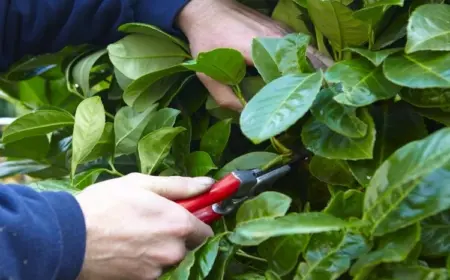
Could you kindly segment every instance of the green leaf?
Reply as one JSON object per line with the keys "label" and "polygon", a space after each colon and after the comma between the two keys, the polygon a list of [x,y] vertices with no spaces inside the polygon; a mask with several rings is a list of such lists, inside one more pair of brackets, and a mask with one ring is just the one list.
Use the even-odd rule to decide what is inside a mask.
{"label": "green leaf", "polygon": [[323,213],[318,213],[311,212],[309,213],[294,213],[283,217],[275,218],[262,218],[239,224],[229,237],[230,241],[236,244],[244,246],[256,246],[268,239],[274,237],[300,234],[304,234],[333,231],[343,229],[351,225],[340,219]]}
{"label": "green leaf", "polygon": [[202,280],[208,276],[212,269],[219,252],[219,248],[221,240],[224,234],[220,234],[215,236],[208,239],[201,247],[197,249],[195,256],[196,261],[194,266],[191,272],[191,279],[195,279]]}
{"label": "green leaf", "polygon": [[3,133],[3,143],[6,144],[20,140],[24,138],[48,134],[49,133],[61,128],[73,126],[74,122],[74,117],[67,112],[60,110],[40,110],[23,115],[18,118],[5,129]]}
{"label": "green leaf", "polygon": [[419,224],[416,224],[386,235],[379,240],[379,244],[376,250],[362,256],[354,263],[350,271],[351,275],[354,276],[362,272],[366,273],[382,263],[400,262],[406,259],[408,255],[413,249],[420,239],[420,228]]}
{"label": "green leaf", "polygon": [[358,138],[365,136],[367,132],[367,124],[366,124],[356,116],[356,108],[338,103],[334,98],[334,97],[340,94],[335,87],[329,87],[321,90],[315,100],[311,109],[312,115],[319,121],[327,125],[332,130],[347,137]]}
{"label": "green leaf", "polygon": [[359,233],[347,231],[338,231],[336,232],[325,232],[313,235],[310,239],[304,255],[305,262],[301,262],[298,267],[295,280],[310,279],[337,279],[349,269],[352,261],[370,250],[371,244]]}
{"label": "green leaf", "polygon": [[418,53],[407,54],[403,53],[399,54],[395,54],[388,57],[383,64],[383,71],[387,79],[396,84],[407,87],[414,88],[431,88],[435,87],[448,88],[450,87],[450,73],[448,70],[448,66],[450,63],[450,52],[416,52]]}
{"label": "green leaf", "polygon": [[222,83],[230,85],[238,85],[244,77],[246,72],[246,67],[243,55],[237,50],[226,48],[219,48],[208,52],[199,53],[197,59],[185,62],[182,66],[194,71],[203,73],[212,78]]}
{"label": "green leaf", "polygon": [[261,168],[271,161],[275,159],[278,155],[274,153],[266,152],[250,152],[252,153],[245,154],[236,158],[225,165],[214,175],[214,178],[218,180],[220,179],[229,173],[235,170],[245,170],[250,169]]}
{"label": "green leaf", "polygon": [[376,170],[392,153],[402,146],[412,141],[420,139],[427,136],[428,133],[423,118],[415,112],[411,106],[404,102],[396,102],[396,103],[373,108],[371,112],[374,119],[377,133],[373,155],[373,159],[367,160],[349,161],[348,164],[351,171],[361,185],[367,187]]}
{"label": "green leaf", "polygon": [[368,125],[368,132],[363,138],[352,138],[346,137],[331,130],[324,124],[313,118],[309,119],[307,123],[303,127],[301,137],[306,148],[315,154],[325,158],[332,159],[350,160],[369,159],[373,158],[373,150],[375,142],[375,125],[372,118],[366,108],[361,108],[358,115],[361,120]]}
{"label": "green leaf", "polygon": [[210,172],[212,170],[218,169],[214,163],[208,153],[201,151],[197,151],[192,153],[187,156],[185,165],[187,169],[187,174],[191,177],[204,176]]}
{"label": "green leaf", "polygon": [[233,277],[232,280],[266,280],[266,277],[262,275],[256,273],[250,272],[251,273],[247,273],[239,275]]}
{"label": "green leaf", "polygon": [[247,104],[242,113],[240,119],[240,123],[241,129],[245,136],[252,140],[256,144],[260,143],[270,138],[279,134],[287,129],[308,112],[314,101],[320,89],[323,80],[322,71],[309,74],[290,74],[277,79],[268,84]]}
{"label": "green leaf", "polygon": [[165,157],[168,155],[172,142],[177,135],[186,130],[185,128],[181,127],[165,127],[152,132],[143,137],[138,143],[138,151],[140,162],[141,168],[141,172],[149,175],[153,173]]}
{"label": "green leaf", "polygon": [[449,172],[450,166],[450,128],[445,128],[437,131],[423,139],[405,145],[390,156],[376,171],[367,189],[364,205],[364,220],[371,222],[371,231],[373,235],[378,236],[395,231],[415,223],[420,220],[433,215],[450,207],[450,189],[444,187],[450,180]]}
{"label": "green leaf", "polygon": [[279,0],[277,4],[272,13],[272,18],[277,21],[285,24],[290,27],[293,31],[305,34],[310,33],[304,21],[299,17],[302,13],[297,5],[291,0]]}
{"label": "green leaf", "polygon": [[258,251],[259,255],[267,260],[269,269],[270,269],[277,273],[281,276],[283,276],[289,273],[294,269],[298,262],[299,257],[306,247],[308,243],[308,235],[304,234],[299,234],[297,235],[291,235],[271,238],[265,241],[258,246]]}
{"label": "green leaf", "polygon": [[450,210],[446,210],[428,218],[423,220],[421,223],[422,229],[421,241],[423,246],[422,249],[422,254],[425,256],[446,256],[450,254]]}
{"label": "green leaf", "polygon": [[277,78],[281,77],[281,72],[278,67],[277,61],[275,56],[280,39],[279,38],[263,37],[259,37],[252,40],[252,58],[254,62],[255,67],[266,83],[269,83]]}
{"label": "green leaf", "polygon": [[116,154],[118,155],[135,153],[136,151],[137,145],[142,136],[145,129],[149,121],[149,116],[156,110],[157,106],[156,103],[145,111],[141,113],[137,112],[131,107],[122,107],[118,112],[115,118],[114,123]]}
{"label": "green leaf", "polygon": [[231,131],[231,119],[228,119],[218,122],[209,128],[201,139],[200,146],[200,150],[207,152],[216,164],[220,160],[221,156],[227,145],[228,141]]}
{"label": "green leaf", "polygon": [[30,173],[44,170],[50,167],[50,165],[42,163],[37,162],[33,160],[29,160],[27,159],[25,160],[14,160],[2,162],[0,162],[0,178],[3,178],[12,176],[20,174],[28,174]]}
{"label": "green leaf", "polygon": [[63,180],[49,179],[47,180],[42,180],[33,182],[27,185],[30,187],[39,192],[46,191],[60,192],[61,191],[67,192],[75,196],[76,195],[81,191],[71,187],[70,180]]}
{"label": "green leaf", "polygon": [[447,126],[450,126],[450,113],[442,109],[444,108],[415,108],[415,111],[419,114],[424,117],[435,121],[443,124]]}
{"label": "green leaf", "polygon": [[346,161],[333,159],[329,159],[315,155],[312,158],[309,167],[311,174],[318,179],[328,184],[346,186],[351,187],[355,185],[355,180],[352,174]]}
{"label": "green leaf", "polygon": [[302,73],[309,72],[314,72],[313,68],[312,68],[307,60],[306,55],[307,48],[310,42],[310,35],[300,34],[289,34],[283,37],[283,38],[279,43],[276,50],[275,57],[278,67],[282,75]]}
{"label": "green leaf", "polygon": [[171,108],[164,108],[162,109],[161,109],[156,112],[154,112],[150,115],[148,123],[144,131],[143,135],[147,135],[149,133],[164,127],[173,127],[180,112],[179,110]]}
{"label": "green leaf", "polygon": [[196,251],[194,249],[193,251],[189,251],[181,262],[172,270],[171,270],[163,275],[158,279],[165,280],[188,280],[190,276],[191,269],[192,269],[195,263],[195,255]]}
{"label": "green leaf", "polygon": [[344,192],[340,191],[334,195],[327,206],[323,211],[323,212],[334,216],[343,219],[358,218],[358,219],[362,217],[364,197],[364,193],[356,190],[348,190]]}
{"label": "green leaf", "polygon": [[405,88],[400,94],[401,98],[411,104],[418,107],[426,108],[441,107],[445,107],[450,106],[450,88],[445,89],[443,88],[431,88],[423,89]]}
{"label": "green leaf", "polygon": [[71,74],[73,78],[74,83],[78,84],[81,88],[82,91],[86,97],[90,97],[93,95],[91,91],[90,76],[91,70],[95,64],[101,57],[107,53],[106,49],[102,49],[84,57],[77,62],[75,64],[71,70]]}
{"label": "green leaf", "polygon": [[373,274],[371,279],[395,280],[399,279],[418,280],[426,280],[430,279],[437,280],[446,280],[449,276],[447,272],[444,268],[430,268],[420,265],[388,265],[376,270],[375,270]]}
{"label": "green leaf", "polygon": [[450,23],[448,20],[448,16],[450,13],[450,5],[446,4],[424,4],[415,9],[410,16],[407,28],[407,42],[405,48],[405,53],[411,53],[419,51],[431,50],[436,51],[450,51]]}
{"label": "green leaf", "polygon": [[387,57],[394,53],[399,52],[403,50],[403,48],[397,48],[387,49],[376,51],[372,51],[362,48],[347,48],[350,50],[364,57],[370,61],[375,65],[373,66],[380,66]]}
{"label": "green leaf", "polygon": [[74,176],[77,167],[92,151],[101,138],[105,127],[105,111],[100,97],[96,96],[83,100],[77,108],[75,116],[75,123],[73,132],[72,149],[72,159],[71,168],[72,172],[71,175]]}
{"label": "green leaf", "polygon": [[240,206],[236,215],[236,223],[239,224],[258,219],[263,218],[272,218],[277,217],[284,216],[288,210],[292,201],[291,198],[281,193],[269,191],[267,191],[260,194],[254,198],[246,201]]}
{"label": "green leaf", "polygon": [[97,143],[91,152],[81,163],[91,161],[97,159],[101,157],[105,157],[112,156],[114,153],[115,144],[114,143],[114,126],[112,123],[106,122],[105,125],[102,135]]}
{"label": "green leaf", "polygon": [[394,97],[400,91],[400,87],[386,79],[383,73],[382,67],[375,67],[371,62],[364,58],[359,58],[357,59],[347,60],[336,63],[327,70],[325,74],[325,78],[328,82],[337,83],[342,83],[342,88],[343,92],[333,98],[339,103],[351,106],[360,107],[368,105],[380,100],[384,100]]}
{"label": "green leaf", "polygon": [[206,278],[208,280],[225,280],[225,274],[229,264],[232,260],[235,253],[238,249],[237,247],[229,242],[228,239],[225,238],[221,240],[220,249],[214,264],[210,273]]}
{"label": "green leaf", "polygon": [[189,57],[185,50],[177,44],[168,40],[161,40],[157,37],[146,36],[141,34],[133,34],[125,37],[107,47],[109,57],[113,65],[122,73],[127,77],[134,80],[146,74],[154,72],[177,65]]}
{"label": "green leaf", "polygon": [[3,157],[20,158],[27,159],[40,160],[44,159],[47,155],[50,149],[50,144],[48,139],[46,135],[40,135],[26,138],[4,145],[0,144],[0,155]]}
{"label": "green leaf", "polygon": [[358,19],[353,16],[353,11],[349,8],[337,1],[331,0],[308,0],[307,3],[308,12],[314,25],[323,35],[329,39],[331,43],[337,50],[341,50],[348,46],[359,46],[368,41],[369,36],[369,26],[365,22]]}
{"label": "green leaf", "polygon": [[77,174],[74,178],[74,179],[72,183],[72,187],[75,189],[82,190],[85,188],[90,186],[96,182],[98,178],[103,172],[107,172],[109,170],[101,168],[97,168],[99,169],[93,169]]}
{"label": "green leaf", "polygon": [[276,273],[277,272],[271,271],[270,270],[265,272],[265,276],[266,280],[281,280],[280,276]]}

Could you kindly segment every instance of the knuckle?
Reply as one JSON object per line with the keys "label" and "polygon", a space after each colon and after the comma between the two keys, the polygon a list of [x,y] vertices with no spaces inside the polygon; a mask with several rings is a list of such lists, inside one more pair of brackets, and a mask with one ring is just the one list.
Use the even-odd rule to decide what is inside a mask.
{"label": "knuckle", "polygon": [[181,237],[185,237],[190,235],[195,231],[194,226],[191,220],[190,213],[186,212],[182,212],[180,211],[178,222],[176,227],[175,228],[176,234]]}
{"label": "knuckle", "polygon": [[169,266],[177,264],[183,260],[186,254],[186,250],[184,246],[178,245],[180,246],[175,246],[172,248],[168,248],[162,252],[161,251],[161,255],[158,258],[161,265],[165,266]]}

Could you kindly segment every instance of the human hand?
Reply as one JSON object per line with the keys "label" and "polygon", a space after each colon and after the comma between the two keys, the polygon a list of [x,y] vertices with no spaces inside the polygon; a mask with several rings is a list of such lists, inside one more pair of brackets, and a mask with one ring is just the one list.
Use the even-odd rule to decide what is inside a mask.
{"label": "human hand", "polygon": [[213,234],[212,229],[173,201],[195,196],[207,190],[215,181],[210,178],[163,177],[149,176],[135,173],[120,178],[98,183],[86,189],[76,197],[84,214],[87,228],[87,238],[85,258],[82,270],[79,277],[80,280],[125,279],[157,279],[161,274],[164,268],[177,264],[184,258],[187,250],[195,248]]}
{"label": "human hand", "polygon": [[[201,52],[205,52],[218,48],[232,48],[240,51],[243,55],[248,65],[253,66],[253,62],[251,56],[251,48],[252,40],[256,37],[282,37],[288,33],[287,28],[276,22],[268,17],[233,0],[191,0],[180,13],[177,19],[177,24],[189,40],[192,55],[195,57]],[[202,73],[197,73],[198,77],[208,90],[219,106],[239,111],[243,110],[243,106],[230,87],[216,81]]]}

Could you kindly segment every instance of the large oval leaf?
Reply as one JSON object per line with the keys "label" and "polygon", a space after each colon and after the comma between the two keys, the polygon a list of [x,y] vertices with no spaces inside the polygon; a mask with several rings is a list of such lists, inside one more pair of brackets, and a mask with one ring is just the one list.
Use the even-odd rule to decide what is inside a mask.
{"label": "large oval leaf", "polygon": [[225,165],[215,174],[214,178],[218,180],[220,179],[229,173],[235,170],[244,170],[257,168],[261,168],[271,161],[278,157],[278,155],[274,153],[266,152],[253,152],[251,153],[245,154],[241,156],[236,158]]}
{"label": "large oval leaf", "polygon": [[257,94],[250,101],[244,109],[240,118],[240,124],[243,133],[256,144],[260,143],[284,131],[290,127],[308,111],[312,105],[320,89],[323,80],[322,71],[310,74],[290,74],[277,79],[268,84]]}
{"label": "large oval leaf", "polygon": [[325,74],[325,79],[330,82],[335,83],[342,83],[343,91],[344,92],[333,98],[339,103],[357,107],[365,106],[373,103],[377,101],[392,98],[399,92],[400,88],[398,85],[394,84],[385,78],[381,67],[376,67],[365,58],[358,58],[360,59],[347,60],[337,63],[330,67]]}
{"label": "large oval leaf", "polygon": [[405,88],[400,94],[401,98],[409,103],[413,104],[415,106],[424,108],[441,107],[446,107],[450,106],[450,88],[435,88],[421,89]]}
{"label": "large oval leaf", "polygon": [[284,216],[288,210],[292,201],[291,198],[281,193],[269,191],[263,193],[252,199],[245,201],[241,206],[238,211],[236,215],[236,223],[238,224],[261,218],[265,218],[274,217]]}
{"label": "large oval leaf", "polygon": [[200,146],[200,150],[207,152],[216,163],[219,162],[223,152],[226,148],[231,131],[231,119],[226,119],[215,124],[208,129],[201,139]]}
{"label": "large oval leaf", "polygon": [[347,48],[350,50],[364,57],[369,60],[376,66],[377,66],[381,65],[384,60],[389,56],[393,54],[402,50],[404,50],[402,48],[398,48],[386,49],[378,51],[372,51],[362,48]]}
{"label": "large oval leaf", "polygon": [[368,130],[365,136],[360,138],[352,138],[346,137],[331,130],[324,124],[312,117],[303,127],[301,137],[306,148],[316,154],[325,158],[334,159],[352,160],[367,159],[371,159],[373,156],[373,150],[375,142],[375,138],[376,132],[373,120],[366,108],[362,108],[359,112],[359,118],[368,125]]}
{"label": "large oval leaf", "polygon": [[448,65],[450,65],[450,52],[416,52],[418,53],[406,54],[402,53],[389,56],[385,61],[383,65],[383,70],[387,79],[399,85],[412,88],[431,88],[435,87],[448,88],[450,87],[450,71],[448,71]]}
{"label": "large oval leaf", "polygon": [[101,138],[105,127],[105,111],[100,97],[97,96],[86,99],[80,103],[76,111],[72,143],[72,165],[71,163],[72,176],[75,174],[77,165],[90,155],[94,148]]}
{"label": "large oval leaf", "polygon": [[255,246],[272,237],[323,232],[333,231],[343,229],[350,225],[350,224],[340,219],[327,214],[316,212],[312,212],[310,213],[294,213],[283,217],[275,218],[262,218],[239,224],[229,238],[233,243],[244,246]]}
{"label": "large oval leaf", "polygon": [[434,133],[424,139],[409,143],[398,150],[387,159],[375,173],[367,189],[364,205],[364,219],[371,223],[371,233],[377,236],[385,234],[410,225],[420,220],[433,215],[450,207],[450,188],[446,187],[450,182],[450,128],[445,128]]}
{"label": "large oval leaf", "polygon": [[168,68],[180,63],[190,57],[178,44],[168,40],[161,40],[156,37],[154,37],[138,34],[133,34],[125,37],[107,47],[108,53],[111,61],[116,68],[127,77],[131,79],[136,79],[146,74]]}
{"label": "large oval leaf", "polygon": [[328,184],[346,186],[350,187],[354,186],[356,182],[352,174],[346,161],[333,159],[329,159],[325,158],[315,155],[311,160],[309,167],[311,174],[320,180]]}
{"label": "large oval leaf", "polygon": [[407,30],[407,42],[405,48],[405,53],[410,53],[427,50],[440,51],[450,51],[450,23],[449,19],[450,11],[450,5],[446,4],[425,4],[416,8],[409,19]]}
{"label": "large oval leaf", "polygon": [[279,38],[264,37],[253,39],[252,44],[252,60],[254,61],[255,67],[259,73],[266,83],[268,83],[280,77],[281,73],[278,67],[275,57],[276,52],[278,44],[281,40]]}
{"label": "large oval leaf", "polygon": [[359,138],[365,136],[367,132],[367,124],[365,123],[356,116],[356,108],[338,103],[334,98],[340,94],[334,86],[320,91],[311,108],[311,113],[316,119],[325,124],[333,131],[348,137]]}
{"label": "large oval leaf", "polygon": [[446,210],[428,218],[423,220],[421,224],[422,231],[421,232],[422,254],[426,256],[446,256],[450,254],[450,210]]}
{"label": "large oval leaf", "polygon": [[39,110],[19,117],[6,128],[3,134],[3,142],[5,144],[20,140],[24,138],[35,136],[44,135],[60,128],[74,125],[74,117],[67,112],[60,110]]}
{"label": "large oval leaf", "polygon": [[93,95],[91,91],[90,76],[92,68],[99,59],[108,52],[104,49],[101,50],[97,51],[84,57],[80,60],[76,62],[70,70],[73,78],[73,82],[80,86],[83,93],[87,98]]}
{"label": "large oval leaf", "polygon": [[283,37],[278,44],[277,49],[275,54],[275,58],[279,69],[282,74],[283,75],[301,73],[314,72],[308,61],[306,57],[306,53],[310,40],[310,35],[301,34],[289,34]]}
{"label": "large oval leaf", "polygon": [[348,46],[358,46],[369,40],[369,25],[353,16],[353,11],[338,1],[328,0],[307,0],[307,6],[309,14],[315,26],[320,32],[328,38],[337,50],[341,50]]}
{"label": "large oval leaf", "polygon": [[204,176],[210,172],[212,170],[217,169],[216,165],[214,163],[208,153],[201,151],[197,151],[192,153],[187,156],[185,164],[187,171],[187,175],[191,177]]}
{"label": "large oval leaf", "polygon": [[173,127],[179,114],[182,112],[178,110],[171,108],[164,108],[155,112],[150,115],[148,123],[144,131],[143,135],[147,135],[149,133],[161,128],[166,127]]}
{"label": "large oval leaf", "polygon": [[141,168],[141,172],[147,174],[152,174],[163,160],[168,154],[173,141],[176,136],[187,129],[180,127],[164,127],[148,134],[141,139],[138,143],[138,151]]}

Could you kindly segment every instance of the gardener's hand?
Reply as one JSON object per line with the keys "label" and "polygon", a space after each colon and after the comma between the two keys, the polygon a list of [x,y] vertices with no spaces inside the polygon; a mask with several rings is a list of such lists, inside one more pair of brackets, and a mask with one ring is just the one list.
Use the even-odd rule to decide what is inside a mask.
{"label": "gardener's hand", "polygon": [[[264,15],[241,4],[233,0],[191,0],[181,12],[177,20],[178,25],[190,42],[191,50],[194,57],[200,52],[209,51],[216,48],[232,48],[241,52],[245,58],[248,65],[253,65],[251,54],[251,45],[253,38],[266,36],[275,37],[281,37],[287,34],[287,30],[277,23]],[[217,103],[221,106],[240,111],[243,107],[231,89],[231,88],[216,81],[202,74],[198,74],[199,78],[203,83]]]}
{"label": "gardener's hand", "polygon": [[185,257],[186,251],[198,246],[213,233],[210,227],[202,222],[182,207],[172,201],[195,196],[207,190],[214,182],[211,178],[159,177],[150,176],[139,174],[131,174],[118,179],[101,182],[88,188],[76,197],[84,213],[87,229],[87,245],[84,263],[79,279],[111,280],[118,279],[155,279],[160,276],[164,268],[177,264]]}

